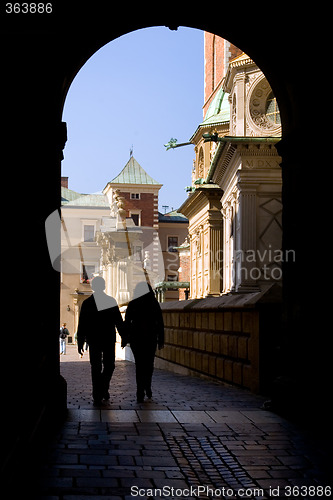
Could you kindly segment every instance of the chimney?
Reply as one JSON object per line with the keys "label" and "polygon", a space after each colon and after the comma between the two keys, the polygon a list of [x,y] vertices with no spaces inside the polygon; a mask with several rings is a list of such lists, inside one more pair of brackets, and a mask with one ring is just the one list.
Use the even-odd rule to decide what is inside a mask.
{"label": "chimney", "polygon": [[61,187],[68,188],[68,177],[63,177],[62,175],[61,180]]}

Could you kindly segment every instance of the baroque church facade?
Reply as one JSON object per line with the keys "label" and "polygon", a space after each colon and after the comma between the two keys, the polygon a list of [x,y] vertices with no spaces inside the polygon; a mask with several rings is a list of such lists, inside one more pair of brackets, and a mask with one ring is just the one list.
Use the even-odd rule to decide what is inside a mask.
{"label": "baroque church facade", "polygon": [[189,220],[189,232],[191,257],[190,298],[200,298],[224,294],[260,291],[273,283],[281,283],[282,245],[282,182],[280,165],[281,159],[275,147],[281,136],[281,126],[279,108],[268,81],[252,59],[228,42],[210,33],[205,33],[205,89],[204,118],[190,139],[195,146],[195,159],[192,172],[192,185],[188,188],[189,196],[179,209]]}

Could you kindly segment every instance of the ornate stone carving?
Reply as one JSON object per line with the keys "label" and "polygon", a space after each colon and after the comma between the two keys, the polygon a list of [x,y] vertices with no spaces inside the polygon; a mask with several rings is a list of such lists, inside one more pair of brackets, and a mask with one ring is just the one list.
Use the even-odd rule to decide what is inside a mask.
{"label": "ornate stone carving", "polygon": [[125,199],[123,196],[120,196],[120,191],[117,189],[115,192],[114,198],[116,202],[116,204],[118,208],[118,214],[121,220],[123,220],[126,218]]}
{"label": "ornate stone carving", "polygon": [[251,85],[249,86],[248,95],[247,118],[247,126],[252,129],[253,135],[262,135],[266,133],[268,135],[281,135],[281,125],[273,122],[266,116],[266,109],[268,96],[272,93],[271,87],[265,77],[262,74],[261,77],[253,80]]}
{"label": "ornate stone carving", "polygon": [[237,107],[236,98],[236,94],[234,94],[233,97],[232,101],[231,120],[231,135],[236,135],[236,128],[237,116],[237,112],[236,105]]}
{"label": "ornate stone carving", "polygon": [[199,152],[198,165],[198,178],[203,178],[204,176],[204,157],[203,148],[201,147]]}

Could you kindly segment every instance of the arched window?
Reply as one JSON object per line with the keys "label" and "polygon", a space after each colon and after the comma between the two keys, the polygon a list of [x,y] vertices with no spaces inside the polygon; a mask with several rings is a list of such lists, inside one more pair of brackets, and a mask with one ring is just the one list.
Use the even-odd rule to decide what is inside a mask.
{"label": "arched window", "polygon": [[203,148],[201,147],[199,152],[198,165],[198,178],[203,178],[204,176],[204,157]]}

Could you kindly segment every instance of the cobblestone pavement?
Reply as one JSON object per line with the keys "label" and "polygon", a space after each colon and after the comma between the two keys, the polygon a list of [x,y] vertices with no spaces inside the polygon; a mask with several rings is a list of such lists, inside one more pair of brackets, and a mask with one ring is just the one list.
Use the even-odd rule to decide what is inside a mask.
{"label": "cobblestone pavement", "polygon": [[111,403],[101,408],[93,408],[91,396],[90,367],[87,354],[80,360],[74,346],[68,346],[67,355],[61,357],[61,371],[68,384],[68,417],[45,457],[37,498],[53,500],[94,500],[98,499],[119,500],[157,498],[182,499],[203,498],[249,498],[254,499],[287,498],[328,498],[331,494],[328,469],[329,457],[320,441],[309,432],[273,413],[260,409],[265,399],[243,390],[200,378],[177,375],[163,370],[155,370],[153,380],[153,399],[142,404],[136,404],[135,368],[132,362],[117,361],[111,388]]}

